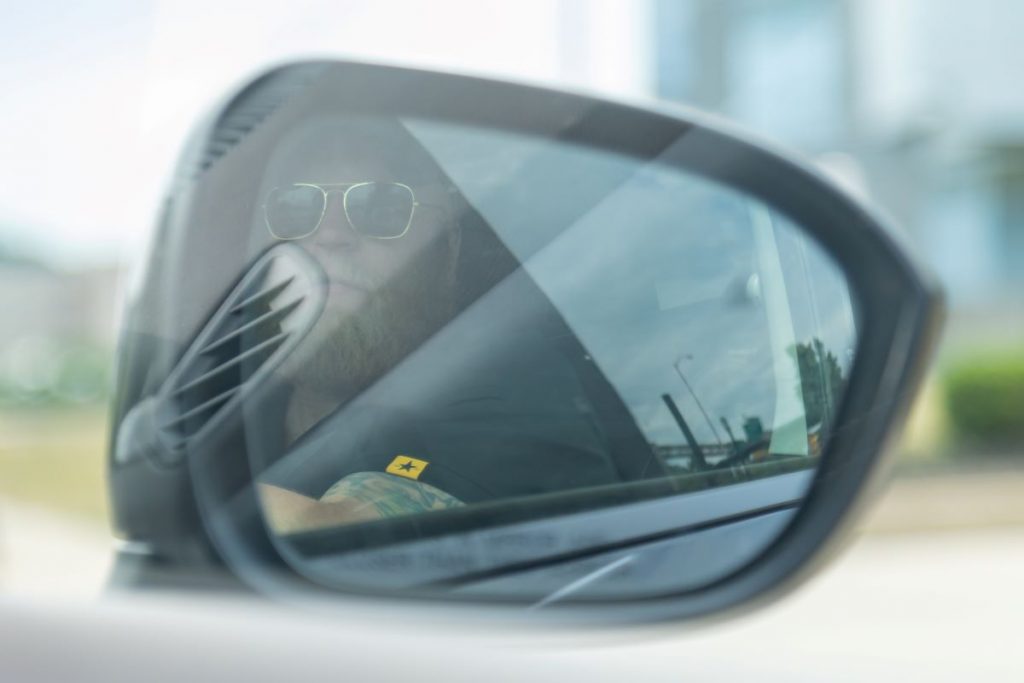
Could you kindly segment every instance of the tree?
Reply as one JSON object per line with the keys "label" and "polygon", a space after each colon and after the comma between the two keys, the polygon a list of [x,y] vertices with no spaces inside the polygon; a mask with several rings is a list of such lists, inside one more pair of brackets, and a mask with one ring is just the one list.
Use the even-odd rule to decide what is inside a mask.
{"label": "tree", "polygon": [[845,380],[837,357],[823,345],[820,339],[815,338],[806,344],[797,344],[791,352],[797,363],[800,376],[800,384],[796,389],[803,400],[808,427],[820,425],[825,432],[838,405]]}

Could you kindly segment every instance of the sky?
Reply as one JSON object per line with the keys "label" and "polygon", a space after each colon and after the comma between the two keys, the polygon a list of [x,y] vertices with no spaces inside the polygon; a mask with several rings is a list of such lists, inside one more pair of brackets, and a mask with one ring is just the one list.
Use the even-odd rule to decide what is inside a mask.
{"label": "sky", "polygon": [[0,111],[0,149],[4,150],[0,171],[0,240],[11,248],[33,250],[53,246],[73,258],[109,257],[126,228],[124,197],[130,195],[134,147],[138,144],[138,119],[144,59],[151,27],[151,7],[123,1],[104,3],[12,3],[2,11],[5,18],[0,45],[0,80],[5,86],[4,106]]}
{"label": "sky", "polygon": [[144,247],[164,189],[186,135],[199,117],[246,79],[265,68],[290,59],[331,56],[404,63],[571,86],[619,96],[645,96],[648,92],[649,21],[644,4],[625,0],[521,0],[513,4],[496,0],[455,0],[427,3],[405,1],[299,0],[287,3],[115,0],[68,3],[19,3],[2,0],[3,25],[0,29],[0,79],[7,91],[0,113],[0,245],[70,268],[135,258]]}

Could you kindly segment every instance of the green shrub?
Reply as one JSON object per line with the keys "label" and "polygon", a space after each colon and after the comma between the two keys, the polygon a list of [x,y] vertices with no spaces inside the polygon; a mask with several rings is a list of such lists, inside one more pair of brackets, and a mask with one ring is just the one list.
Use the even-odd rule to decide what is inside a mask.
{"label": "green shrub", "polygon": [[1018,351],[993,353],[961,360],[946,372],[943,383],[951,422],[957,434],[965,439],[990,444],[1006,444],[1024,440],[1024,349]]}
{"label": "green shrub", "polygon": [[111,383],[113,351],[87,342],[41,343],[30,349],[31,353],[21,354],[13,363],[9,357],[6,363],[0,363],[0,408],[23,407],[44,407],[101,404],[107,400]]}

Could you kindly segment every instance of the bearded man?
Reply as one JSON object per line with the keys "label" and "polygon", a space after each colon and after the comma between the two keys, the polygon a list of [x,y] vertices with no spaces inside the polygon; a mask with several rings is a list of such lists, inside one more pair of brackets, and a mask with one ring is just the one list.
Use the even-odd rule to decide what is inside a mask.
{"label": "bearded man", "polygon": [[[327,295],[324,313],[300,347],[284,419],[291,452],[270,467],[257,484],[262,506],[272,529],[281,534],[455,507],[471,503],[619,481],[603,432],[569,363],[538,333],[537,308],[523,305],[522,289],[533,286],[516,261],[498,266],[464,231],[464,217],[474,214],[440,166],[399,121],[314,119],[297,126],[280,140],[268,163],[260,192],[264,198],[253,223],[277,240],[294,241],[319,262],[326,276]],[[486,304],[469,305],[482,294]]]}

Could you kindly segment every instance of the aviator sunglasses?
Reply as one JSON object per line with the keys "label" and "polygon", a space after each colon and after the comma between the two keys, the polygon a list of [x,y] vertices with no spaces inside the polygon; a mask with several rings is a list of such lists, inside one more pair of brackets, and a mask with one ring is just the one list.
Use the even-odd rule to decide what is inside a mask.
{"label": "aviator sunglasses", "polygon": [[318,230],[326,213],[329,193],[342,193],[343,211],[351,227],[363,237],[385,240],[401,238],[409,231],[416,208],[420,206],[439,206],[418,202],[412,188],[402,183],[369,181],[367,182],[319,184],[313,183],[296,183],[271,189],[263,205],[265,222],[272,236],[280,240],[296,240],[311,236]]}

